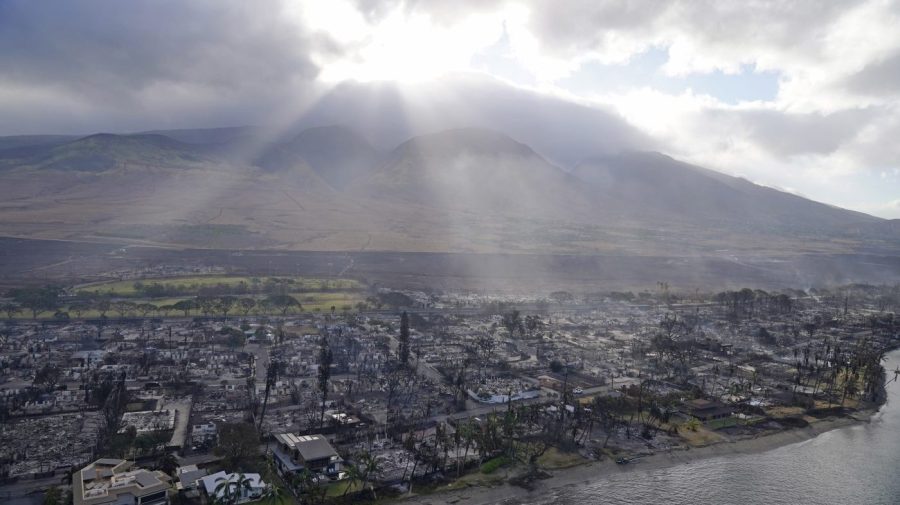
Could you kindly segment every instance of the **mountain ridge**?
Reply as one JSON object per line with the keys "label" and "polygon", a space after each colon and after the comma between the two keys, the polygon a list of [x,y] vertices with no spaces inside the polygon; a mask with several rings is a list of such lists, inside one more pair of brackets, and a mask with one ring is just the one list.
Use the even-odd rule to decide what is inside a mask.
{"label": "mountain ridge", "polygon": [[186,226],[217,227],[235,236],[217,239],[236,248],[279,247],[296,250],[375,250],[562,253],[573,254],[623,253],[710,254],[725,249],[764,254],[805,251],[850,252],[863,248],[900,251],[900,229],[891,221],[831,206],[651,152],[630,151],[587,158],[569,171],[553,164],[531,147],[502,132],[480,128],[455,128],[409,138],[385,154],[347,126],[325,125],[283,138],[267,139],[248,129],[181,132],[199,143],[186,143],[159,133],[90,135],[66,142],[53,139],[11,155],[0,154],[0,234],[46,238],[77,238],[96,234],[135,237],[161,245],[197,246],[208,234],[166,231]]}

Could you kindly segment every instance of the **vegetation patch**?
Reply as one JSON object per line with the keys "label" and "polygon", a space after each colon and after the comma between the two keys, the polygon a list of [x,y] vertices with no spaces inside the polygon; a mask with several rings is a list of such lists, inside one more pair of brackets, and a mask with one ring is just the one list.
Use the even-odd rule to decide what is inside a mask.
{"label": "vegetation patch", "polygon": [[491,474],[500,468],[510,463],[509,457],[503,456],[498,456],[482,464],[480,469],[481,473],[489,475]]}
{"label": "vegetation patch", "polygon": [[539,465],[544,468],[551,469],[565,469],[584,464],[587,460],[578,453],[562,451],[555,447],[551,447],[537,459]]}

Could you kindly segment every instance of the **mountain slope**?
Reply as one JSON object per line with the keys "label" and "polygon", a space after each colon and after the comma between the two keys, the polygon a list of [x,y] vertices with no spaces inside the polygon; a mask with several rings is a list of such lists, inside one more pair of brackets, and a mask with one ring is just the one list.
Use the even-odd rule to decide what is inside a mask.
{"label": "mountain slope", "polygon": [[599,201],[627,207],[633,213],[692,222],[717,224],[721,226],[779,231],[799,230],[823,232],[847,231],[848,227],[882,221],[872,216],[827,205],[774,189],[754,184],[746,180],[678,161],[662,154],[651,152],[627,152],[620,154],[587,160],[574,168],[572,174],[586,183]]}
{"label": "mountain slope", "polygon": [[367,176],[379,161],[381,154],[358,134],[347,128],[340,126],[325,126],[306,129],[289,141],[273,144],[254,161],[257,165],[270,171],[276,171],[303,165],[308,166],[335,189],[342,189],[354,180]]}
{"label": "mountain slope", "polygon": [[146,166],[178,167],[195,165],[209,160],[196,148],[161,135],[129,135],[95,134],[58,145],[50,144],[39,145],[29,149],[14,149],[0,152],[0,166],[13,167],[25,167],[41,170],[51,170],[101,172],[119,168],[126,168],[128,164]]}
{"label": "mountain slope", "polygon": [[369,178],[358,180],[349,187],[351,193],[371,198],[411,203],[437,208],[454,208],[476,213],[497,213],[544,218],[563,218],[576,219],[588,210],[588,196],[580,190],[576,180],[544,159],[529,147],[497,132],[477,129],[456,129],[410,139],[391,152],[386,161]]}
{"label": "mountain slope", "polygon": [[805,252],[837,253],[876,251],[882,254],[900,253],[900,231],[896,223],[840,209],[681,162],[657,153],[635,152],[590,159],[567,173],[527,146],[497,131],[465,128],[412,137],[383,157],[360,137],[341,127],[314,128],[284,139],[245,130],[196,130],[186,135],[199,143],[186,143],[158,134],[120,135],[100,134],[69,141],[63,139],[11,140],[0,154],[0,234],[24,237],[137,241],[159,245],[310,250],[540,253],[693,256],[740,253],[767,256]]}

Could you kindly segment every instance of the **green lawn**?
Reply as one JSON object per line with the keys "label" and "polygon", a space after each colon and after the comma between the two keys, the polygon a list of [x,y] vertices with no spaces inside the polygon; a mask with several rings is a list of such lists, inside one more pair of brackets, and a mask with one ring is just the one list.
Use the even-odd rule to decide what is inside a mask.
{"label": "green lawn", "polygon": [[296,502],[289,492],[285,491],[284,495],[280,497],[276,503],[272,504],[272,502],[265,498],[245,504],[246,505],[295,505]]}
{"label": "green lawn", "polygon": [[[335,314],[339,315],[346,312],[354,312],[358,310],[356,304],[365,301],[363,294],[355,292],[324,292],[314,293],[307,292],[290,294],[302,304],[302,313],[329,313],[333,305],[335,309]],[[177,297],[173,298],[129,298],[128,301],[137,304],[148,304],[160,307],[167,305],[173,305],[178,302],[193,297]],[[184,311],[172,310],[165,314],[155,311],[148,313],[146,317],[184,317]],[[272,316],[280,316],[281,312],[274,309],[265,314],[260,308],[256,307],[247,314],[251,316],[267,315]],[[95,308],[81,312],[80,319],[96,319],[102,315]],[[237,307],[228,313],[228,317],[238,319],[244,316],[244,312]],[[111,309],[106,312],[106,317],[112,321],[121,317],[117,311]],[[19,319],[31,319],[31,313],[24,309],[14,316]],[[45,312],[37,316],[39,320],[53,319],[53,312]],[[71,318],[79,318],[72,312],[67,304],[60,307],[61,311],[68,312]],[[197,308],[188,313],[189,317],[199,316],[203,313]],[[142,316],[138,311],[124,316],[129,318]],[[290,310],[287,315],[297,315],[297,310]],[[262,300],[263,296],[251,296],[257,300]],[[221,312],[213,315],[221,317]]]}
{"label": "green lawn", "polygon": [[[330,313],[333,306],[336,314],[358,311],[357,304],[365,301],[364,286],[354,279],[329,279],[298,277],[201,276],[180,277],[107,282],[80,286],[75,289],[81,300],[98,296],[111,297],[111,302],[123,298],[136,305],[151,305],[155,307],[171,306],[182,300],[194,298],[203,287],[218,286],[238,287],[242,283],[246,284],[248,291],[255,291],[269,283],[276,282],[302,305],[302,312],[313,312]],[[151,297],[143,296],[134,288],[137,281],[147,285],[159,284],[192,293],[181,296]],[[183,311],[170,310],[167,314],[154,309],[144,316],[140,311],[134,310],[124,316],[114,309],[114,303],[112,308],[105,313],[106,317],[110,319],[139,317],[172,317],[185,315]],[[101,312],[91,307],[78,315],[73,312],[69,303],[60,307],[61,312],[68,312],[71,318],[93,319],[101,317]],[[256,306],[247,315],[281,315],[280,311],[273,309],[266,313]],[[233,295],[242,298],[252,298],[258,301],[267,298],[265,294],[255,293],[251,294]],[[24,309],[13,316],[20,319],[30,319],[30,313]],[[228,315],[237,318],[245,314],[239,307],[235,307]],[[53,311],[38,315],[38,319],[53,319]],[[187,313],[188,317],[203,315],[198,308]],[[297,310],[291,310],[288,314],[296,314]]]}
{"label": "green lawn", "polygon": [[307,290],[354,290],[362,287],[358,281],[350,279],[327,279],[292,276],[288,277],[217,276],[216,276],[187,276],[183,277],[140,279],[121,281],[114,281],[85,285],[77,288],[77,292],[87,294],[101,294],[115,296],[133,296],[137,294],[135,283],[140,282],[146,285],[158,284],[167,287],[174,287],[181,286],[196,293],[202,288],[221,285],[236,287],[243,283],[251,288],[256,285],[261,285],[271,279],[283,283],[292,290],[302,291]]}
{"label": "green lawn", "polygon": [[727,418],[721,419],[717,419],[709,421],[705,423],[706,427],[712,430],[716,430],[728,427],[732,427],[737,425],[739,421],[736,417],[731,416]]}
{"label": "green lawn", "polygon": [[[347,492],[347,488],[352,484],[349,480],[345,480],[337,482],[329,483],[326,489],[326,497],[337,497],[342,496]],[[352,486],[347,494],[352,494],[361,491],[363,488],[361,482],[353,482]]]}

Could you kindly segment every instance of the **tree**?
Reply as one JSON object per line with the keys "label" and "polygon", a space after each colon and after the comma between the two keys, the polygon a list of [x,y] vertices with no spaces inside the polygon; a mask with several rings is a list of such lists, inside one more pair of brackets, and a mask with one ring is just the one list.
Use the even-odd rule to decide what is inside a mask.
{"label": "tree", "polygon": [[218,444],[215,450],[215,453],[225,458],[232,467],[244,462],[248,461],[257,455],[259,446],[259,441],[255,427],[252,424],[240,422],[238,423],[228,423],[221,425],[219,431]]}
{"label": "tree", "polygon": [[40,288],[26,288],[14,289],[10,293],[14,301],[23,307],[31,311],[33,319],[44,312],[56,310],[59,306],[60,289],[52,286],[47,286]]}
{"label": "tree", "polygon": [[227,337],[228,346],[233,350],[237,348],[245,345],[246,339],[244,333],[237,329],[233,328],[228,328],[228,332]]}
{"label": "tree", "polygon": [[135,303],[127,301],[118,301],[113,303],[112,307],[114,311],[118,313],[119,317],[121,318],[135,310],[137,306]]}
{"label": "tree", "polygon": [[346,498],[349,493],[356,483],[362,482],[363,478],[363,471],[360,467],[358,463],[354,462],[346,467],[347,475],[347,484],[343,493],[342,496]]}
{"label": "tree", "polygon": [[82,314],[90,309],[90,303],[85,301],[76,301],[69,304],[68,311],[75,314],[76,318],[81,318]]}
{"label": "tree", "polygon": [[60,489],[56,486],[52,486],[48,488],[44,496],[43,505],[64,505],[62,499],[62,493]]}
{"label": "tree", "polygon": [[252,298],[246,297],[239,300],[238,304],[245,317],[249,314],[250,311],[254,309],[257,305],[256,301]]}
{"label": "tree", "polygon": [[268,403],[271,388],[276,384],[280,366],[278,361],[272,359],[267,366],[264,396],[258,427],[258,431],[262,434],[263,423]]}
{"label": "tree", "polygon": [[565,365],[561,362],[557,360],[551,360],[550,364],[550,368],[552,372],[557,373],[561,373],[565,370]]}
{"label": "tree", "polygon": [[520,312],[517,310],[512,310],[511,312],[503,314],[502,319],[503,326],[507,329],[510,338],[514,337],[516,331],[519,331],[520,335],[523,333],[523,325]]}
{"label": "tree", "polygon": [[321,407],[319,425],[320,429],[324,424],[325,404],[327,400],[328,392],[328,383],[331,371],[331,366],[333,359],[333,355],[326,337],[322,336],[320,347],[317,380],[318,380],[318,388],[322,396],[321,401]]}
{"label": "tree", "polygon": [[196,299],[196,305],[204,316],[208,316],[216,311],[217,307],[217,301],[214,297],[203,296]]}
{"label": "tree", "polygon": [[140,313],[142,317],[146,318],[148,314],[157,310],[157,308],[155,305],[148,303],[142,303],[144,304],[139,304],[134,308]]}
{"label": "tree", "polygon": [[307,468],[304,468],[293,478],[295,487],[296,487],[301,498],[301,503],[306,504],[316,504],[323,503],[327,489],[319,484],[319,480],[315,479],[311,471]]}
{"label": "tree", "polygon": [[47,390],[53,390],[58,383],[61,376],[61,371],[55,364],[47,363],[38,370],[35,375],[34,382],[35,385],[41,385],[45,386]]}
{"label": "tree", "polygon": [[700,421],[698,419],[691,417],[684,425],[688,430],[693,431],[697,431],[701,425]]}
{"label": "tree", "polygon": [[94,303],[94,308],[101,314],[101,318],[105,318],[107,313],[111,308],[111,302],[107,299],[101,299]]}
{"label": "tree", "polygon": [[1,310],[6,314],[8,319],[12,319],[15,314],[19,312],[21,308],[18,304],[11,302],[7,302],[2,305]]}
{"label": "tree", "polygon": [[245,492],[250,490],[252,482],[244,473],[239,473],[236,479],[232,479],[230,475],[226,477],[221,477],[216,480],[215,494],[216,496],[215,501],[225,505],[235,505],[241,499]]}
{"label": "tree", "polygon": [[263,502],[269,505],[280,505],[287,500],[287,494],[282,486],[278,485],[274,480],[274,474],[268,487],[264,493],[262,499]]}
{"label": "tree", "polygon": [[408,366],[409,362],[410,349],[409,346],[409,320],[407,312],[405,310],[401,316],[399,341],[398,350],[398,357],[399,361],[402,366]]}
{"label": "tree", "polygon": [[170,476],[174,476],[177,468],[180,466],[177,459],[173,453],[167,453],[158,461],[157,468],[165,473]]}
{"label": "tree", "polygon": [[283,294],[269,296],[265,300],[268,305],[280,311],[283,317],[286,315],[288,311],[294,308],[298,310],[302,310],[302,305],[292,296]]}
{"label": "tree", "polygon": [[188,317],[190,311],[195,309],[196,305],[194,301],[189,299],[176,302],[173,306],[175,310],[183,311],[185,317]]}
{"label": "tree", "polygon": [[[364,490],[368,485],[373,477],[377,476],[381,471],[378,460],[374,455],[373,455],[367,451],[361,454],[360,460],[363,465],[363,480],[362,484]],[[370,489],[373,500],[377,500],[374,484]]]}
{"label": "tree", "polygon": [[233,296],[224,296],[217,299],[217,306],[218,310],[222,312],[224,318],[227,318],[228,313],[234,308],[237,303],[238,299]]}

